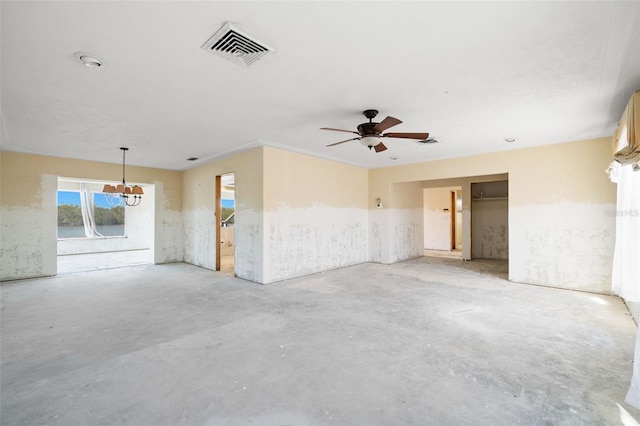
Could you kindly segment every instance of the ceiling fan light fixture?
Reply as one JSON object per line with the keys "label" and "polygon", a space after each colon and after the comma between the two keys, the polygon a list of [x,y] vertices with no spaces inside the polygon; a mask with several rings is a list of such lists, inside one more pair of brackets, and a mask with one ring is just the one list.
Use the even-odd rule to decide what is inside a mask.
{"label": "ceiling fan light fixture", "polygon": [[376,136],[365,136],[360,139],[361,144],[369,148],[375,147],[381,143],[381,141],[380,137]]}
{"label": "ceiling fan light fixture", "polygon": [[343,132],[358,135],[354,137],[327,145],[327,147],[331,147],[352,141],[357,140],[363,145],[370,149],[374,149],[377,154],[388,149],[380,139],[386,137],[400,139],[413,139],[424,140],[429,138],[429,133],[423,132],[384,132],[388,129],[403,122],[395,117],[388,116],[379,123],[372,121],[379,111],[375,110],[365,110],[363,113],[370,122],[362,123],[357,126],[357,131],[336,128],[322,127],[321,130],[327,130]]}

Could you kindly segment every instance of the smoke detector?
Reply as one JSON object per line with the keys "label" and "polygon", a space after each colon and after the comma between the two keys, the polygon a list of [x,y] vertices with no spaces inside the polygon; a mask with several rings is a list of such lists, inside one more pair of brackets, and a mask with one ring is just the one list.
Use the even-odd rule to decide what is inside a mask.
{"label": "smoke detector", "polygon": [[210,38],[204,44],[202,48],[216,55],[247,68],[251,67],[255,62],[274,49],[250,36],[233,24],[227,22]]}

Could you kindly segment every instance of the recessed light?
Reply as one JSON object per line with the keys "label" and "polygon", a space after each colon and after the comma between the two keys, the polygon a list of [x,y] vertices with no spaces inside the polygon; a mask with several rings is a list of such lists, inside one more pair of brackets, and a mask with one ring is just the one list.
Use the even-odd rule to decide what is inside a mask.
{"label": "recessed light", "polygon": [[516,139],[514,138],[505,138],[504,140],[508,143],[512,143],[516,141]]}
{"label": "recessed light", "polygon": [[74,56],[79,62],[88,67],[93,68],[99,68],[105,65],[105,61],[98,57],[92,54],[84,52],[74,52]]}
{"label": "recessed light", "polygon": [[390,158],[389,156],[389,159],[394,160],[394,161],[398,159],[399,158],[395,156],[391,156]]}

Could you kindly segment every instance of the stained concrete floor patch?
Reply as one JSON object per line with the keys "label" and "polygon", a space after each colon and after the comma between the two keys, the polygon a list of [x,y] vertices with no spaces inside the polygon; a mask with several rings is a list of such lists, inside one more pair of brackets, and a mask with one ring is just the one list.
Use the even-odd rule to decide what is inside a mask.
{"label": "stained concrete floor patch", "polygon": [[422,258],[392,265],[364,264],[264,286],[184,264],[150,265],[2,284],[0,423],[4,424],[233,425],[408,425],[621,424],[621,415],[640,418],[639,412],[623,403],[631,374],[636,327],[620,298],[517,284],[506,281],[506,263],[494,261],[463,262],[455,259]]}

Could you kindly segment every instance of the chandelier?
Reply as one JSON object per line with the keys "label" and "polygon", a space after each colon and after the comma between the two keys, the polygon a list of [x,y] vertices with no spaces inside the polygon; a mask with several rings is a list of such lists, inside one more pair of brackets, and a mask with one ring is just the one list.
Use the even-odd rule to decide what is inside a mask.
{"label": "chandelier", "polygon": [[139,205],[141,201],[143,193],[143,188],[137,185],[128,186],[125,181],[125,155],[129,148],[123,147],[119,148],[123,151],[122,182],[116,186],[108,184],[105,184],[102,192],[107,195],[106,199],[109,204],[114,206],[118,205],[135,206]]}

